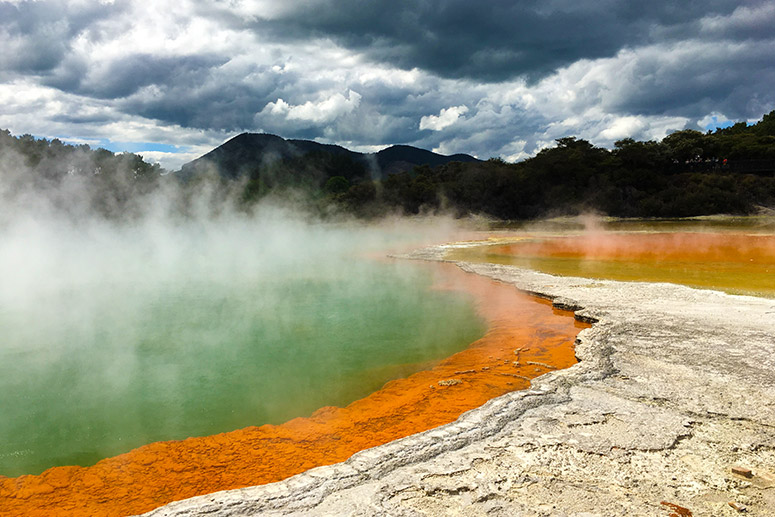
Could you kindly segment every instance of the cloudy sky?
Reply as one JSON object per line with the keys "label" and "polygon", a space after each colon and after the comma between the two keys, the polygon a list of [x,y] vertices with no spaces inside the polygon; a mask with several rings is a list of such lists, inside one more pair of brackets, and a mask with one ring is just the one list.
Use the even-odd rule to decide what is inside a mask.
{"label": "cloudy sky", "polygon": [[354,150],[374,151],[399,142],[446,153],[465,152],[485,159],[496,155],[510,161],[524,159],[563,136],[574,135],[607,147],[620,138],[659,139],[677,128],[705,129],[740,120],[754,121],[775,108],[775,4],[770,0],[654,0],[639,2],[619,0],[296,0],[0,1],[0,129],[133,152],[173,169],[243,131],[264,132],[343,145]]}

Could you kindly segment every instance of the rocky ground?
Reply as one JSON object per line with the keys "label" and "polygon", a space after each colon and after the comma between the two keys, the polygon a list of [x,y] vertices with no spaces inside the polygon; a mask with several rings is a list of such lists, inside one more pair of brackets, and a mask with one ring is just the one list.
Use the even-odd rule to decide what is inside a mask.
{"label": "rocky ground", "polygon": [[[491,277],[552,300],[558,307],[571,308],[579,318],[597,322],[578,336],[576,366],[536,378],[530,390],[507,394],[463,415],[457,422],[359,453],[342,464],[317,468],[279,483],[208,495],[174,503],[145,515],[159,516],[244,515],[401,515],[584,516],[610,515],[669,516],[775,515],[775,300],[737,296],[667,284],[628,283],[553,276],[507,266],[461,263],[464,270]],[[444,246],[417,251],[410,258],[440,260]]]}

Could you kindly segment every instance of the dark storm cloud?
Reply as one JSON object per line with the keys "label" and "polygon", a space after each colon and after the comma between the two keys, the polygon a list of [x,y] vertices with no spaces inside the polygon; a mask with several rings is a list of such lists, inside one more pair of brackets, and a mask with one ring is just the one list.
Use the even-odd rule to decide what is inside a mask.
{"label": "dark storm cloud", "polygon": [[188,85],[194,88],[202,76],[206,76],[228,61],[227,57],[201,55],[193,56],[171,56],[165,57],[146,54],[134,54],[105,64],[103,69],[98,68],[93,74],[81,76],[76,83],[51,83],[61,88],[67,84],[74,92],[100,98],[113,99],[127,97],[144,86],[160,84],[165,85]]}
{"label": "dark storm cloud", "polygon": [[[538,134],[547,121],[541,117],[518,109],[487,107],[481,107],[474,113],[470,112],[443,131],[423,131],[417,134],[417,145],[424,148],[437,149],[446,155],[459,152],[475,155],[480,159],[517,154],[508,147],[516,141],[522,139],[527,148],[535,147],[535,138],[531,136],[518,136]],[[519,127],[519,132],[514,130]]]}
{"label": "dark storm cloud", "polygon": [[767,86],[775,84],[775,40],[767,42],[752,43],[737,47],[711,45],[702,47],[688,45],[645,56],[635,62],[631,75],[638,80],[626,82],[627,88],[620,88],[622,96],[611,100],[610,107],[613,111],[651,115],[663,115],[673,113],[680,113],[690,117],[701,117],[713,110],[734,115],[739,118],[759,118],[766,107],[775,105],[775,90]]}
{"label": "dark storm cloud", "polygon": [[254,65],[233,69],[213,65],[212,70],[205,66],[202,70],[186,72],[185,77],[179,76],[173,80],[156,82],[152,92],[140,91],[120,101],[118,107],[126,113],[135,113],[147,118],[173,123],[185,127],[234,131],[238,131],[253,127],[254,115],[263,109],[269,101],[276,100],[278,96],[287,95],[287,90],[297,83],[298,77],[291,75],[278,76],[272,72],[271,67]]}
{"label": "dark storm cloud", "polygon": [[276,37],[306,39],[311,36],[331,38],[340,45],[363,52],[375,61],[384,62],[406,69],[419,68],[444,77],[496,81],[521,76],[536,79],[578,60],[613,56],[622,48],[651,43],[657,30],[687,37],[686,30],[697,31],[695,20],[708,15],[728,15],[737,7],[736,3],[721,0],[676,2],[663,0],[644,2],[599,1],[595,2],[529,0],[525,1],[501,0],[478,3],[467,0],[431,0],[409,1],[379,0],[364,2],[357,0],[316,0],[302,3],[296,8],[280,16],[257,22],[256,29],[262,32],[271,31]]}
{"label": "dark storm cloud", "polygon": [[0,41],[4,47],[0,55],[0,69],[6,74],[10,72],[44,73],[53,70],[67,57],[73,38],[101,19],[121,14],[125,8],[125,2],[117,2],[111,5],[104,5],[94,2],[88,2],[81,6],[74,8],[65,2],[56,1],[52,2],[24,2],[18,3],[0,2]]}
{"label": "dark storm cloud", "polygon": [[472,2],[468,0],[227,0],[174,0],[104,2],[53,0],[0,2],[0,125],[16,133],[113,139],[118,142],[150,141],[190,145],[204,150],[241,131],[266,131],[293,138],[317,139],[363,149],[403,142],[448,153],[465,152],[482,157],[524,158],[563,136],[575,135],[603,146],[627,136],[645,139],[661,138],[671,129],[702,128],[709,117],[756,120],[775,107],[775,3],[761,0],[653,1],[649,2],[554,0]]}
{"label": "dark storm cloud", "polygon": [[115,115],[111,115],[107,113],[101,113],[86,115],[76,114],[65,114],[52,116],[50,120],[67,124],[72,124],[76,125],[81,124],[101,124],[113,122]]}
{"label": "dark storm cloud", "polygon": [[220,130],[235,131],[252,126],[254,114],[266,105],[266,93],[257,91],[250,85],[238,84],[206,85],[200,88],[189,88],[173,85],[163,86],[157,95],[145,97],[138,96],[121,103],[120,107],[126,112],[139,114],[144,117],[174,123],[184,127],[213,128]]}

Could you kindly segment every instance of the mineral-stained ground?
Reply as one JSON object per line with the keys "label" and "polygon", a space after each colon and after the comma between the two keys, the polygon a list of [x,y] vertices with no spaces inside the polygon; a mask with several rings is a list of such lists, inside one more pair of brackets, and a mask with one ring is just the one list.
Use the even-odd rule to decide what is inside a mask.
{"label": "mineral-stained ground", "polygon": [[[775,515],[775,300],[733,295],[668,284],[606,281],[554,276],[503,265],[459,263],[464,270],[513,284],[516,288],[540,294],[596,324],[580,333],[575,353],[581,362],[565,370],[552,371],[534,380],[531,389],[509,393],[467,413],[453,423],[355,454],[343,463],[314,469],[275,484],[217,493],[174,503],[149,513],[154,516],[233,515],[403,515],[572,516],[613,515],[666,516]],[[445,250],[444,246],[414,252],[413,258],[439,260]]]}

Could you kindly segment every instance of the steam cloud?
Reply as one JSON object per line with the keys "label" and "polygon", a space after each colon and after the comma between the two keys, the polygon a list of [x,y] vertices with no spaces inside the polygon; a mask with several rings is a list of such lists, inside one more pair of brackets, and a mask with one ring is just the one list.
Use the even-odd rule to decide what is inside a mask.
{"label": "steam cloud", "polygon": [[[245,389],[233,379],[216,378],[195,363],[223,361],[255,346],[250,340],[272,342],[289,335],[301,345],[265,350],[265,361],[278,354],[291,356],[290,366],[278,366],[278,375],[295,376],[294,364],[304,362],[299,346],[315,346],[320,321],[330,334],[365,317],[377,318],[388,311],[432,322],[416,329],[418,342],[426,340],[428,350],[409,351],[406,359],[388,356],[396,346],[371,339],[374,322],[361,323],[362,338],[375,362],[362,364],[384,376],[394,375],[377,362],[426,361],[428,354],[448,354],[449,332],[459,332],[467,340],[480,330],[468,306],[422,289],[430,283],[427,272],[405,262],[379,264],[363,256],[384,256],[387,250],[452,239],[460,225],[447,218],[411,221],[397,218],[369,224],[333,217],[324,222],[288,199],[267,199],[246,212],[228,189],[209,181],[182,190],[172,180],[99,216],[91,209],[99,195],[90,185],[88,175],[71,174],[58,181],[29,180],[41,176],[24,165],[22,158],[7,153],[0,157],[0,271],[4,272],[0,288],[0,408],[0,475],[38,472],[56,463],[86,464],[152,440],[179,438],[181,420],[189,420],[191,435],[211,433],[210,420],[224,420],[224,430],[299,416],[326,404],[345,402],[354,395],[352,385],[362,383],[367,394],[380,377],[369,378],[321,352],[292,389],[274,387],[260,371]],[[113,394],[126,393],[166,416],[163,422],[149,422],[149,414]],[[435,303],[468,314],[452,331],[446,315],[431,315]],[[318,377],[335,373],[349,379],[349,387],[321,391]],[[290,392],[304,407],[276,407],[280,388]],[[254,421],[230,420],[234,407],[254,407]],[[184,398],[185,392],[200,389],[211,406]],[[105,433],[113,434],[118,442],[99,444]],[[77,435],[75,451],[60,446]],[[348,302],[349,317],[332,306]],[[69,419],[72,412],[81,413],[79,428]],[[87,172],[96,164],[82,163]],[[40,440],[50,441],[46,451]],[[149,339],[148,327],[156,329]]]}

